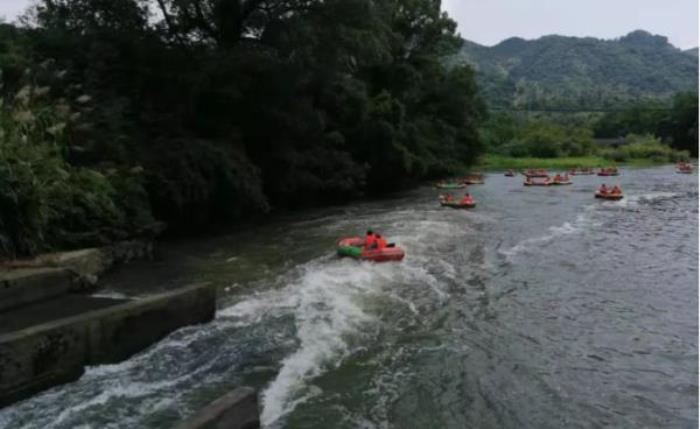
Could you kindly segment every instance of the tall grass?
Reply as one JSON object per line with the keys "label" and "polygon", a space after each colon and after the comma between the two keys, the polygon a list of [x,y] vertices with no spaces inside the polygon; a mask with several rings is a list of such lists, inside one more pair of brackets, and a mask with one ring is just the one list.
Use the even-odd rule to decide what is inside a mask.
{"label": "tall grass", "polygon": [[[65,159],[69,151],[68,132],[78,116],[64,103],[55,103],[48,98],[46,89],[27,85],[12,97],[0,98],[0,259],[31,255],[45,250],[102,244],[129,235],[137,223],[153,221],[148,212],[136,215],[128,212],[134,202],[133,195],[144,195],[138,171],[116,171],[104,172],[94,169],[71,166]],[[138,203],[148,207],[147,199]]]}

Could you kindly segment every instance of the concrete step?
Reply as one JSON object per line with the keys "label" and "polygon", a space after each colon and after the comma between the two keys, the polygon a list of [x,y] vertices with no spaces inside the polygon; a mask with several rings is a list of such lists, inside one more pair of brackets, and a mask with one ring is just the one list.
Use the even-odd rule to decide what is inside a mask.
{"label": "concrete step", "polygon": [[73,285],[73,275],[69,270],[61,268],[40,267],[42,268],[25,268],[0,271],[0,312],[9,310],[69,293]]}
{"label": "concrete step", "polygon": [[[208,322],[214,318],[216,307],[216,290],[208,285],[198,284],[155,296],[115,303],[101,298],[88,298],[64,297],[54,302],[49,301],[15,313],[19,320],[14,322],[20,329],[0,333],[0,407],[25,398],[50,387],[75,380],[81,376],[85,366],[119,362],[148,347],[179,327]],[[59,309],[61,302],[70,302],[75,306],[68,317],[55,319],[45,315],[32,315],[30,310],[42,310],[60,315],[64,311]]]}
{"label": "concrete step", "polygon": [[0,335],[34,326],[41,325],[53,321],[109,307],[114,305],[123,303],[128,301],[123,299],[99,298],[78,294],[68,294],[51,299],[26,305],[15,309],[0,313]]}

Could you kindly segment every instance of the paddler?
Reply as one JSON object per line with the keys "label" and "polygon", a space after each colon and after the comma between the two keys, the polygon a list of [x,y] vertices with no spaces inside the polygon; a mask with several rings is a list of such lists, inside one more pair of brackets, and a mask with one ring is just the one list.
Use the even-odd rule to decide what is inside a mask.
{"label": "paddler", "polygon": [[599,193],[602,194],[608,194],[609,190],[605,184],[602,184],[600,188],[599,189]]}
{"label": "paddler", "polygon": [[364,246],[367,249],[371,248],[372,246],[376,244],[377,240],[375,235],[372,230],[368,230],[366,234]]}
{"label": "paddler", "polygon": [[377,234],[376,235],[376,240],[377,238],[376,245],[377,243],[376,247],[380,250],[381,250],[387,247],[387,242],[381,235]]}
{"label": "paddler", "polygon": [[466,193],[462,199],[461,198],[460,204],[471,204],[473,203],[473,199],[471,195],[468,193]]}
{"label": "paddler", "polygon": [[611,194],[616,195],[620,195],[622,192],[621,188],[617,185],[616,185],[612,188],[611,193]]}

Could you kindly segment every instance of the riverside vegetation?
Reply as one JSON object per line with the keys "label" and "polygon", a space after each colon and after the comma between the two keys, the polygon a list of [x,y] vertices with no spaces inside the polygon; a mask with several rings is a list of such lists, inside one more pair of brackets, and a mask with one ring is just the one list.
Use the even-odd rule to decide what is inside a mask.
{"label": "riverside vegetation", "polygon": [[277,209],[346,200],[365,193],[381,193],[398,189],[413,181],[450,174],[479,155],[477,125],[484,114],[470,67],[445,67],[441,60],[460,48],[455,22],[441,12],[439,2],[424,0],[374,2],[366,0],[297,1],[293,0],[161,0],[155,3],[137,0],[40,0],[24,19],[28,26],[0,26],[0,67],[2,71],[2,135],[0,139],[0,256],[30,255],[48,249],[90,245],[136,234],[155,219],[166,221],[171,233],[191,233],[212,224],[229,222]]}
{"label": "riverside vegetation", "polygon": [[[454,174],[475,163],[485,151],[492,160],[528,156],[554,158],[576,156],[615,161],[643,158],[663,162],[697,155],[697,94],[674,94],[686,87],[687,74],[674,75],[670,85],[644,88],[644,97],[636,104],[625,103],[619,113],[570,115],[487,112],[503,95],[484,83],[484,68],[454,61],[465,43],[456,35],[456,24],[441,10],[440,1],[422,0],[372,2],[368,0],[297,1],[293,0],[109,0],[39,0],[17,24],[0,24],[0,259],[31,255],[48,250],[93,246],[149,232],[156,221],[165,221],[170,234],[188,234],[277,210],[344,201],[363,195],[389,193],[426,179]],[[599,150],[592,137],[628,135],[635,143],[619,150]],[[664,51],[663,58],[690,53]],[[641,75],[657,72],[647,66]],[[573,106],[578,99],[566,96]]]}

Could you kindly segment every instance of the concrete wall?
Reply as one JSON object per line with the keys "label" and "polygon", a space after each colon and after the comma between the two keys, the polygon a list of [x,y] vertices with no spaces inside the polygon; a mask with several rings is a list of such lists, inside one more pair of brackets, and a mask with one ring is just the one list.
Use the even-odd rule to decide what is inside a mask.
{"label": "concrete wall", "polygon": [[0,311],[4,311],[15,308],[35,302],[48,299],[68,293],[71,289],[73,284],[73,276],[70,271],[62,268],[30,268],[26,269],[8,271],[0,273]]}
{"label": "concrete wall", "polygon": [[254,389],[247,387],[241,387],[232,391],[208,405],[195,415],[178,425],[175,429],[256,429],[260,427],[258,405],[257,393]]}
{"label": "concrete wall", "polygon": [[216,307],[216,290],[206,285],[195,285],[164,294],[130,302],[35,326],[0,336],[0,407],[29,396],[44,389],[79,378],[87,365],[118,362],[142,350],[182,326],[206,322],[213,319]]}
{"label": "concrete wall", "polygon": [[94,289],[100,276],[115,265],[128,262],[135,259],[153,258],[153,245],[151,241],[134,240],[121,242],[102,248],[93,248],[40,255],[34,259],[3,262],[0,266],[0,312],[63,295],[68,293]]}

